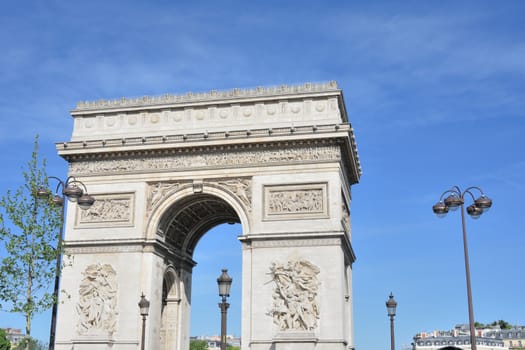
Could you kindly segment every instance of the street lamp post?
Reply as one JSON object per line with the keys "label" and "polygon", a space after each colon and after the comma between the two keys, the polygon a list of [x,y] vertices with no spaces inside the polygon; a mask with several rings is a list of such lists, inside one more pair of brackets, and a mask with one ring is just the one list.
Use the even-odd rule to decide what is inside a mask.
{"label": "street lamp post", "polygon": [[[56,330],[57,307],[58,303],[60,279],[61,273],[62,253],[58,250],[62,249],[62,244],[64,232],[65,206],[64,203],[64,198],[66,198],[71,202],[76,202],[81,209],[85,210],[91,207],[96,200],[87,193],[87,189],[85,185],[74,177],[70,176],[64,181],[51,175],[49,178],[58,181],[52,201],[56,206],[61,206],[62,208],[59,233],[57,239],[57,248],[56,265],[53,298],[53,303],[50,330],[49,345],[49,350],[54,350]],[[40,198],[49,198],[51,195],[51,191],[41,186],[37,191],[36,195]]]}
{"label": "street lamp post", "polygon": [[[454,186],[449,190],[445,191],[440,197],[439,202],[433,206],[433,212],[439,217],[444,217],[450,210],[454,211],[461,207],[462,230],[463,236],[464,253],[466,276],[469,319],[470,336],[471,350],[477,350],[475,331],[475,324],[472,300],[472,294],[470,276],[469,260],[466,228],[464,211],[464,200],[467,193],[472,199],[474,203],[467,207],[467,212],[472,218],[477,219],[492,206],[492,200],[485,195],[481,188],[474,186],[468,188],[462,192],[458,186]],[[481,196],[476,199],[472,191],[479,191]],[[447,195],[446,199],[442,199]]]}
{"label": "street lamp post", "polygon": [[390,330],[391,346],[391,350],[395,350],[394,329],[394,317],[396,313],[397,302],[396,302],[392,293],[391,292],[388,301],[386,302],[387,312],[390,319]]}
{"label": "street lamp post", "polygon": [[146,318],[149,314],[149,310],[150,302],[146,299],[144,294],[142,292],[141,298],[138,304],[142,318],[141,349],[142,350],[146,349],[145,348],[145,336]]}
{"label": "street lamp post", "polygon": [[226,350],[227,346],[227,332],[227,309],[229,308],[230,304],[225,301],[230,294],[230,290],[232,282],[232,278],[227,274],[227,269],[222,269],[222,273],[217,279],[218,286],[219,290],[219,294],[222,298],[222,302],[218,304],[221,311],[221,350]]}

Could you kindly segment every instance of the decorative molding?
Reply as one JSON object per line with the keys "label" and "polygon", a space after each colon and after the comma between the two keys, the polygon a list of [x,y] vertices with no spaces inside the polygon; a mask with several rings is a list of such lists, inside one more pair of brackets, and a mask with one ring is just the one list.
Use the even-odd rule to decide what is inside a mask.
{"label": "decorative molding", "polygon": [[153,249],[148,247],[144,247],[141,245],[131,244],[129,245],[125,244],[120,245],[94,245],[72,246],[66,246],[64,250],[65,254],[87,254],[110,253],[127,253],[142,252],[150,250],[153,251]]}
{"label": "decorative molding", "polygon": [[91,207],[85,210],[77,209],[77,216],[78,220],[75,226],[82,227],[102,227],[109,226],[113,227],[120,226],[133,226],[134,200],[134,193],[122,193],[120,194],[113,194],[95,195],[95,202]]}
{"label": "decorative molding", "polygon": [[[95,109],[124,108],[122,107],[139,107],[194,102],[201,102],[243,98],[247,98],[271,96],[282,96],[305,93],[322,92],[339,91],[338,84],[334,81],[319,83],[306,83],[302,85],[284,85],[269,87],[259,87],[251,89],[237,89],[221,91],[214,90],[202,93],[195,93],[189,92],[183,95],[177,95],[167,94],[159,96],[146,96],[134,98],[123,98],[111,100],[85,101],[78,102],[77,107],[75,111],[79,111]],[[159,121],[154,117],[150,122],[154,123]],[[249,114],[250,110],[244,110],[243,115]]]}
{"label": "decorative molding", "polygon": [[[203,190],[203,186],[209,184],[215,184],[220,187],[223,187],[233,193],[246,208],[246,209],[251,210],[251,199],[252,195],[251,184],[251,179],[245,178],[233,178],[235,179],[205,180],[194,180],[193,183],[194,191],[197,189],[196,193],[201,193]],[[182,182],[157,182],[148,186],[147,193],[146,213],[148,218],[153,208],[169,193],[177,191],[184,183]]]}
{"label": "decorative molding", "polygon": [[201,179],[197,179],[193,180],[193,193],[195,194],[204,192],[203,191],[203,180]]}
{"label": "decorative molding", "polygon": [[175,154],[171,156],[129,156],[125,158],[118,158],[74,161],[70,163],[70,173],[77,175],[122,174],[132,172],[169,172],[200,168],[215,168],[253,166],[259,166],[267,164],[288,163],[297,162],[302,163],[306,162],[337,161],[341,160],[341,149],[335,145],[319,145],[317,146],[292,146],[288,148],[281,148],[273,147],[250,149],[241,149],[229,151],[216,151]]}
{"label": "decorative molding", "polygon": [[299,219],[328,218],[327,182],[317,184],[305,184],[283,185],[264,185],[264,220],[280,220]]}
{"label": "decorative molding", "polygon": [[83,278],[80,284],[79,291],[79,301],[77,305],[78,319],[77,330],[80,335],[98,335],[110,335],[117,331],[117,283],[116,272],[111,265],[98,263],[87,266],[83,273]]}
{"label": "decorative molding", "polygon": [[290,239],[282,238],[280,239],[254,240],[250,241],[252,248],[263,248],[294,247],[305,247],[328,246],[341,245],[341,238],[331,238],[295,239]]}
{"label": "decorative molding", "polygon": [[272,262],[269,274],[275,284],[272,308],[267,314],[273,317],[274,323],[278,326],[280,331],[310,331],[317,328],[317,321],[320,317],[320,311],[317,299],[319,286],[318,277],[321,269],[306,259],[290,260],[285,263]]}

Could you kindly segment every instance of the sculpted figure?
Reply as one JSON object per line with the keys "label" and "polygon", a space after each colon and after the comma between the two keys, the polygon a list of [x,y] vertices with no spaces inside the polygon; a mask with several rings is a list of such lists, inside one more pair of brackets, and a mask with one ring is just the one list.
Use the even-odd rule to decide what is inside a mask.
{"label": "sculpted figure", "polygon": [[83,273],[83,277],[79,290],[79,301],[77,305],[77,310],[79,317],[79,322],[77,327],[79,334],[96,333],[112,333],[116,331],[116,296],[117,290],[116,273],[110,264],[94,264],[88,266]]}
{"label": "sculpted figure", "polygon": [[224,181],[218,183],[231,189],[240,200],[249,208],[251,207],[251,190],[250,192],[251,181],[247,179],[236,179],[232,180]]}
{"label": "sculpted figure", "polygon": [[319,285],[317,277],[320,271],[318,267],[306,260],[292,260],[284,264],[272,263],[270,267],[270,274],[275,285],[272,309],[267,313],[274,318],[274,322],[282,331],[291,330],[312,330],[316,328],[319,317],[319,308],[317,302],[318,287]]}

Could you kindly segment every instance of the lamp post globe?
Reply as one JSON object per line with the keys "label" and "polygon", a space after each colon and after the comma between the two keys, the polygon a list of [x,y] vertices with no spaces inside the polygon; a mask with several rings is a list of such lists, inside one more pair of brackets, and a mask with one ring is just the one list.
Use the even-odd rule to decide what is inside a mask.
{"label": "lamp post globe", "polygon": [[387,313],[390,319],[390,330],[391,346],[391,350],[395,350],[394,328],[394,317],[396,314],[397,302],[396,302],[392,293],[390,293],[389,298],[386,303],[387,311]]}
{"label": "lamp post globe", "polygon": [[232,283],[232,279],[227,273],[228,269],[222,269],[221,275],[217,278],[217,282],[219,291],[219,295],[221,298],[221,303],[218,304],[221,311],[221,350],[226,350],[227,346],[227,310],[230,305],[226,301],[229,296]]}
{"label": "lamp post globe", "polygon": [[[96,199],[87,194],[87,188],[84,183],[78,180],[74,176],[70,176],[64,181],[57,177],[49,176],[48,179],[52,179],[57,181],[57,185],[55,191],[55,195],[52,196],[51,201],[55,206],[62,208],[60,224],[60,229],[57,238],[57,251],[55,271],[55,277],[53,295],[54,300],[52,308],[51,319],[49,343],[49,350],[54,350],[55,345],[57,310],[59,294],[59,290],[62,262],[62,256],[61,252],[64,235],[64,224],[66,207],[64,204],[64,198],[67,198],[70,202],[77,203],[82,210],[88,210],[94,203]],[[43,199],[47,199],[51,197],[52,191],[45,187],[39,187],[36,192],[36,197]]]}
{"label": "lamp post globe", "polygon": [[[457,186],[453,186],[452,188],[442,193],[438,203],[432,207],[434,213],[439,217],[444,217],[451,210],[461,209],[462,230],[464,253],[464,260],[466,276],[468,309],[469,315],[470,341],[472,350],[477,350],[475,330],[475,323],[472,298],[472,293],[468,250],[466,226],[465,219],[465,209],[464,207],[465,197],[471,198],[473,203],[466,208],[466,213],[474,219],[478,219],[481,215],[489,210],[492,205],[492,200],[485,195],[482,189],[476,186],[472,186],[463,191]],[[481,195],[476,199],[473,192],[479,192]]]}
{"label": "lamp post globe", "polygon": [[138,304],[140,310],[140,314],[142,317],[142,322],[141,343],[141,350],[145,350],[145,337],[146,317],[148,316],[149,312],[150,303],[146,298],[144,294],[142,293],[140,300]]}

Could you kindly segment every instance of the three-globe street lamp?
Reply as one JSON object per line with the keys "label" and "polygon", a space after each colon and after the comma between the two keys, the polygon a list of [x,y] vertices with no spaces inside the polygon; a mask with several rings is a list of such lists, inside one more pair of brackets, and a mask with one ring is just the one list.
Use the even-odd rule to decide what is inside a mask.
{"label": "three-globe street lamp", "polygon": [[389,298],[386,303],[387,311],[387,313],[390,319],[390,330],[391,346],[391,350],[395,350],[394,329],[394,316],[396,315],[396,311],[397,303],[394,298],[394,297],[391,291]]}
{"label": "three-globe street lamp", "polygon": [[[61,252],[64,230],[65,211],[64,198],[66,198],[71,202],[76,203],[81,209],[85,210],[91,207],[96,200],[87,193],[87,189],[85,185],[74,177],[70,176],[64,181],[51,175],[48,179],[55,179],[58,183],[51,201],[57,206],[61,206],[62,208],[59,233],[57,239],[57,249],[55,277],[53,296],[54,300],[52,310],[49,345],[49,350],[54,350],[56,330],[57,307],[58,303],[62,256]],[[41,187],[37,189],[36,195],[40,198],[49,198],[52,194],[48,188]]]}
{"label": "three-globe street lamp", "polygon": [[[472,350],[477,350],[475,331],[474,315],[472,301],[472,297],[468,251],[467,238],[464,210],[465,197],[467,194],[472,198],[473,203],[467,207],[467,212],[472,218],[477,219],[492,206],[492,200],[485,195],[481,188],[475,186],[469,187],[462,192],[458,186],[454,186],[449,190],[445,191],[440,197],[439,202],[433,206],[433,212],[439,217],[443,217],[447,214],[449,210],[454,211],[461,207],[462,230],[463,234],[464,254],[466,275],[469,318],[470,340]],[[476,199],[473,193],[474,189],[479,192],[481,196]]]}
{"label": "three-globe street lamp", "polygon": [[219,294],[222,298],[222,302],[218,304],[221,311],[221,350],[227,350],[226,328],[227,330],[227,309],[229,308],[230,304],[226,302],[226,298],[230,296],[230,290],[232,282],[232,278],[227,274],[228,269],[222,269],[222,273],[217,279],[218,286],[219,290]]}
{"label": "three-globe street lamp", "polygon": [[138,305],[140,309],[140,314],[142,317],[142,327],[141,346],[141,350],[145,350],[145,336],[146,318],[149,314],[149,310],[150,302],[146,299],[144,294],[142,293],[140,301],[139,301]]}

